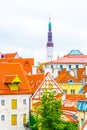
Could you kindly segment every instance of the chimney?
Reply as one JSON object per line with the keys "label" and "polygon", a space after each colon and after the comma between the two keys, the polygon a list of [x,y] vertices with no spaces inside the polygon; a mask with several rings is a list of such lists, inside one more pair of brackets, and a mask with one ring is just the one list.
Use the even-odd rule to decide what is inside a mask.
{"label": "chimney", "polygon": [[57,60],[59,60],[59,55],[57,55]]}

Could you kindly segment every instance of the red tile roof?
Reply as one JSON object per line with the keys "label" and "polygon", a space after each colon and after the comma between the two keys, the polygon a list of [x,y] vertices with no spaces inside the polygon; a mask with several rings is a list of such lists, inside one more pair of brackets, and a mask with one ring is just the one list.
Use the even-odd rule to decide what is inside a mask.
{"label": "red tile roof", "polygon": [[5,78],[5,83],[10,83],[18,76],[16,75],[6,75]]}
{"label": "red tile roof", "polygon": [[85,74],[85,68],[78,68],[77,71],[77,77],[79,81],[82,81]]}
{"label": "red tile roof", "polygon": [[19,63],[23,66],[24,70],[26,73],[27,74],[31,73],[32,75],[32,67],[34,64],[34,59],[32,58],[0,58],[0,63],[6,62],[9,63]]}
{"label": "red tile roof", "polygon": [[1,58],[16,58],[16,56],[19,57],[17,53],[17,52],[13,53],[9,53],[1,54]]}
{"label": "red tile roof", "polygon": [[64,57],[57,59],[59,60],[55,60],[51,62],[48,63],[51,64],[80,64],[87,63],[87,55],[67,55],[63,56]]}
{"label": "red tile roof", "polygon": [[87,93],[87,83],[86,83],[83,88],[83,91],[84,89]]}
{"label": "red tile roof", "polygon": [[73,111],[77,112],[76,105],[78,100],[83,100],[87,99],[87,96],[86,98],[85,94],[72,94],[74,95],[70,94],[68,94],[67,93],[66,98],[63,104],[63,110],[66,111],[72,111],[73,113]]}
{"label": "red tile roof", "polygon": [[77,112],[77,109],[73,106],[70,107],[66,106],[68,107],[64,106],[63,105],[62,109],[65,110]]}
{"label": "red tile roof", "polygon": [[[0,94],[23,94],[28,93],[26,94],[31,93],[32,93],[31,87],[26,76],[23,68],[21,64],[13,63],[0,63]],[[14,90],[10,91],[8,85],[4,82],[6,78],[6,75],[10,75],[8,76],[14,75],[18,75],[20,78],[22,82],[18,84],[19,86],[19,90],[17,91],[12,91]],[[11,77],[10,81],[11,81],[13,77]]]}
{"label": "red tile roof", "polygon": [[68,99],[73,101],[82,100],[80,99],[84,100],[87,99],[85,95],[86,94],[68,94],[66,95],[66,99]]}
{"label": "red tile roof", "polygon": [[41,83],[44,78],[44,74],[42,73],[40,74],[28,75],[27,78],[28,76],[28,80],[31,86],[33,93],[35,92]]}
{"label": "red tile roof", "polygon": [[55,78],[56,82],[64,83],[68,83],[70,79],[71,80],[74,82],[81,82],[83,79],[85,68],[78,68],[77,71],[77,76],[75,78],[75,73],[73,77],[70,72],[71,71],[67,72],[66,69],[62,69],[59,73],[57,78],[56,79]]}

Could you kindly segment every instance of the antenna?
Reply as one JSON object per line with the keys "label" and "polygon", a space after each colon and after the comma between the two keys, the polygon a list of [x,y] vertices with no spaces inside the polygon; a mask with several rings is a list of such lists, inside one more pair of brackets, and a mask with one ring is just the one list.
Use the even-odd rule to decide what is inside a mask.
{"label": "antenna", "polygon": [[49,12],[49,24],[51,21],[51,14]]}

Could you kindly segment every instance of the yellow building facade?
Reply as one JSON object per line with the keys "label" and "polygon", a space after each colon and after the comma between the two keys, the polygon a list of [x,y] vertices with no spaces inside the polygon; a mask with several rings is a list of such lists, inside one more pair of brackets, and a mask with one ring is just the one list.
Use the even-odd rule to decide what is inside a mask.
{"label": "yellow building facade", "polygon": [[59,83],[60,86],[66,94],[78,94],[80,90],[83,86],[83,84],[81,83]]}

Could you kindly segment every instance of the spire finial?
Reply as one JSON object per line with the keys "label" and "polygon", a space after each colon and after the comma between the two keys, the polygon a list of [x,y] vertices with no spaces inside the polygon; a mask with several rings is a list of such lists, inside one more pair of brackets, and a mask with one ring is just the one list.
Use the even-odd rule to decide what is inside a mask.
{"label": "spire finial", "polygon": [[49,24],[51,21],[51,14],[49,12]]}
{"label": "spire finial", "polygon": [[49,22],[48,27],[51,32],[51,15],[49,13]]}

